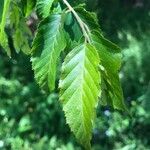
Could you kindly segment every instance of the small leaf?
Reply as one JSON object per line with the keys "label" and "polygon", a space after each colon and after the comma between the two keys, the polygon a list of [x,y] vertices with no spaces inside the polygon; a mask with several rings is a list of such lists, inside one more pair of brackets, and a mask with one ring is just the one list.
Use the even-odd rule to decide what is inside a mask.
{"label": "small leaf", "polygon": [[31,36],[32,38],[32,34],[28,27],[22,14],[20,9],[17,4],[13,4],[11,7],[12,11],[11,9],[10,17],[11,25],[13,30],[12,34],[13,40],[13,44],[16,51],[18,54],[21,51],[25,53],[26,54],[30,54],[31,49],[29,44],[29,40]]}
{"label": "small leaf", "polygon": [[120,84],[118,72],[121,66],[121,53],[119,53],[120,49],[114,44],[103,38],[98,32],[94,32],[91,36],[93,45],[95,46],[98,51],[100,59],[101,59],[100,71],[101,71],[103,82],[102,81],[104,87],[103,90],[105,94],[106,96],[107,94],[107,103],[106,101],[103,103],[111,105],[116,109],[125,110],[127,110],[125,104],[124,104],[122,88],[121,89],[121,84]]}
{"label": "small leaf", "polygon": [[62,26],[62,16],[59,14],[54,14],[44,19],[40,24],[37,31],[37,34],[34,40],[32,48],[32,67],[34,71],[35,77],[38,83],[42,88],[49,87],[50,91],[54,90],[55,86],[57,63],[59,57],[62,50],[66,47],[66,43],[64,33]]}
{"label": "small leaf", "polygon": [[69,34],[72,41],[74,41],[78,42],[81,37],[83,37],[82,31],[81,28],[76,20],[72,14],[73,13],[67,13],[65,19],[65,29]]}
{"label": "small leaf", "polygon": [[101,80],[99,71],[98,70],[98,66],[100,62],[100,61],[99,57],[95,48],[89,44],[82,44],[73,49],[67,56],[63,64],[62,69],[62,74],[61,79],[59,85],[61,91],[60,92],[60,98],[63,105],[63,110],[64,110],[67,122],[70,126],[71,130],[82,145],[87,149],[91,149],[90,143],[92,130],[92,127],[95,116],[95,109],[97,106],[98,102],[98,98],[100,95],[100,84]]}
{"label": "small leaf", "polygon": [[[87,11],[80,6],[78,6],[74,8],[77,13],[86,26],[90,32],[96,30],[100,31],[100,27],[98,23],[98,20],[95,13],[92,13]],[[81,28],[78,22],[74,16],[70,11],[69,13],[67,13],[65,20],[66,30],[70,35],[71,39],[77,41],[77,42],[82,39],[83,35]]]}
{"label": "small leaf", "polygon": [[38,14],[41,18],[45,18],[49,15],[50,11],[51,8],[54,1],[55,0],[37,0],[36,9]]}
{"label": "small leaf", "polygon": [[17,29],[16,30],[13,36],[14,47],[17,53],[21,52],[20,51],[20,50],[26,54],[26,55],[30,54],[30,48],[28,40],[28,37],[22,29],[21,31],[21,27]]}
{"label": "small leaf", "polygon": [[6,52],[9,57],[11,57],[11,51],[9,47],[7,34],[3,31],[0,31],[0,44]]}

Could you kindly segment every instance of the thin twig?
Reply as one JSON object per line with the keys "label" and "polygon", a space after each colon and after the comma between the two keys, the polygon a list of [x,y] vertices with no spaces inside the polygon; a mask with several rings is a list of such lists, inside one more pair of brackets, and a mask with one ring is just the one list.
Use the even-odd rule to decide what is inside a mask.
{"label": "thin twig", "polygon": [[85,24],[78,15],[72,7],[68,2],[67,0],[63,0],[63,1],[66,5],[68,8],[73,14],[77,20],[80,26],[86,41],[90,43],[90,39],[87,32],[87,29],[84,29],[88,27],[85,26]]}

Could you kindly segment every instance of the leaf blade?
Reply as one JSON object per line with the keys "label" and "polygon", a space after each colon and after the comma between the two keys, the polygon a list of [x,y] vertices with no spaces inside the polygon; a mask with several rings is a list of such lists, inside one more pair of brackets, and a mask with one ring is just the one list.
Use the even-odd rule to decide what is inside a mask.
{"label": "leaf blade", "polygon": [[50,91],[54,90],[55,86],[56,75],[57,63],[59,57],[61,52],[66,46],[65,38],[64,33],[62,27],[62,16],[59,14],[53,14],[45,19],[41,22],[38,29],[37,34],[34,40],[31,52],[32,54],[32,60],[31,58],[32,63],[32,67],[34,71],[36,81],[37,81],[39,85],[43,88],[48,87]]}
{"label": "leaf blade", "polygon": [[101,83],[100,75],[98,70],[98,66],[100,61],[97,53],[94,47],[89,44],[82,44],[73,49],[67,56],[63,64],[62,78],[60,82],[59,86],[61,90],[60,93],[61,97],[60,98],[62,102],[67,122],[69,125],[72,131],[80,142],[86,149],[90,149],[91,148],[90,144],[92,128],[92,124],[94,120],[95,116],[95,109],[97,105],[98,101],[98,98],[100,94],[100,81]]}
{"label": "leaf blade", "polygon": [[120,49],[114,44],[110,42],[101,36],[100,33],[96,32],[98,33],[92,33],[91,38],[92,36],[92,42],[98,51],[99,55],[101,59],[101,64],[100,69],[105,86],[106,87],[102,90],[107,93],[106,95],[108,96],[107,101],[104,102],[105,105],[109,105],[113,106],[114,109],[125,110],[127,111],[127,109],[124,102],[123,93],[118,73],[120,69],[121,65],[121,56]]}
{"label": "leaf blade", "polygon": [[46,18],[49,14],[51,8],[54,1],[55,0],[37,0],[36,8],[38,15],[42,18]]}
{"label": "leaf blade", "polygon": [[9,57],[11,57],[11,51],[9,46],[7,34],[6,35],[5,28],[7,15],[9,8],[10,4],[10,0],[5,0],[4,3],[3,11],[0,25],[0,43],[1,45],[4,49]]}
{"label": "leaf blade", "polygon": [[19,53],[21,51],[27,55],[29,55],[31,50],[30,46],[30,42],[29,42],[32,38],[32,34],[30,29],[29,28],[23,15],[21,12],[21,10],[18,6],[18,4],[13,3],[11,7],[12,11],[11,9],[10,17],[11,27],[13,29],[12,36],[13,41],[13,45],[17,53]]}

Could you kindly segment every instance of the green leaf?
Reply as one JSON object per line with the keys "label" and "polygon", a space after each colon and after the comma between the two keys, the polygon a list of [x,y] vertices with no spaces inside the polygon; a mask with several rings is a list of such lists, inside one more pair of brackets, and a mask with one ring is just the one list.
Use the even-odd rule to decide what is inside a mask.
{"label": "green leaf", "polygon": [[32,34],[28,27],[26,22],[23,16],[19,7],[18,8],[18,4],[13,3],[13,5],[11,5],[11,10],[10,17],[11,27],[13,30],[12,34],[13,40],[13,44],[16,51],[18,54],[21,51],[25,53],[26,54],[30,54],[31,49],[29,45],[29,39],[32,39],[29,37],[32,37]]}
{"label": "green leaf", "polygon": [[[66,30],[70,35],[71,39],[77,41],[77,42],[83,38],[83,34],[80,26],[78,22],[74,16],[70,11],[69,13],[67,13],[65,20]],[[100,31],[100,26],[99,26],[97,18],[95,13],[89,12],[87,11],[79,5],[80,6],[78,6],[74,8],[77,13],[81,19],[86,25],[90,31],[90,32],[94,30],[96,30]]]}
{"label": "green leaf", "polygon": [[10,58],[11,53],[8,42],[8,38],[6,32],[5,34],[5,29],[7,14],[9,9],[10,1],[11,0],[5,0],[3,10],[2,17],[0,25],[0,44],[4,49],[7,53],[7,54]]}
{"label": "green leaf", "polygon": [[62,16],[59,14],[54,14],[44,19],[40,24],[37,31],[37,34],[34,40],[32,48],[32,67],[34,71],[35,77],[38,83],[42,88],[49,87],[50,91],[54,90],[55,86],[57,63],[59,57],[62,50],[66,47],[66,43],[62,24]]}
{"label": "green leaf", "polygon": [[[106,102],[105,100],[104,104],[111,105],[116,109],[122,110],[126,110],[126,107],[124,103],[123,94],[119,78],[118,72],[121,66],[121,53],[119,53],[120,49],[119,47],[107,40],[103,37],[98,32],[94,32],[91,36],[93,45],[95,46],[98,51],[101,61],[100,70],[102,75],[103,91],[107,97]],[[102,101],[104,100],[104,96],[103,98],[102,96]],[[103,94],[101,95],[103,96]]]}
{"label": "green leaf", "polygon": [[30,15],[34,8],[36,4],[36,0],[21,0],[22,6],[23,4],[23,9],[25,17],[28,17]]}
{"label": "green leaf", "polygon": [[105,66],[106,69],[112,72],[118,72],[120,70],[121,64],[121,58],[122,54],[120,52],[120,48],[118,46],[111,42],[105,39],[100,33],[96,32],[92,32],[92,37],[91,35],[93,43],[96,47],[98,50],[100,57],[102,61],[102,65]]}
{"label": "green leaf", "polygon": [[18,25],[20,21],[20,17],[22,14],[22,12],[18,5],[20,4],[13,2],[11,5],[10,17],[9,17],[11,24],[10,22],[10,26],[13,30],[14,26],[16,28]]}
{"label": "green leaf", "polygon": [[60,92],[60,99],[63,105],[63,109],[65,113],[66,119],[71,129],[71,130],[79,141],[86,149],[90,149],[90,144],[92,129],[93,122],[95,117],[95,109],[97,106],[98,102],[98,98],[100,95],[100,84],[101,80],[100,75],[98,68],[100,61],[99,57],[95,48],[89,44],[83,44],[81,45],[80,45],[75,48],[67,55],[62,67],[62,74],[61,79],[59,85],[61,91]]}
{"label": "green leaf", "polygon": [[6,33],[4,31],[0,31],[0,44],[6,52],[9,57],[11,57],[11,51],[9,47],[8,41],[8,37]]}
{"label": "green leaf", "polygon": [[0,0],[0,22],[1,22],[3,10],[4,2],[4,0]]}
{"label": "green leaf", "polygon": [[41,18],[45,18],[49,15],[50,11],[51,8],[54,1],[55,0],[37,0],[36,9],[38,14]]}
{"label": "green leaf", "polygon": [[92,12],[90,12],[86,10],[82,7],[75,7],[75,10],[77,13],[81,18],[84,23],[88,26],[90,30],[96,30],[100,31],[100,28],[96,14]]}
{"label": "green leaf", "polygon": [[31,48],[30,49],[28,38],[29,34],[26,34],[29,32],[25,32],[26,30],[25,26],[24,25],[26,25],[22,22],[21,24],[23,24],[19,26],[18,27],[15,31],[14,35],[13,36],[14,47],[17,53],[19,53],[21,51],[25,53],[26,55],[30,54]]}
{"label": "green leaf", "polygon": [[78,23],[74,17],[72,13],[67,13],[65,19],[65,29],[69,34],[72,41],[77,41],[78,42],[80,38],[84,36],[83,35],[80,27]]}

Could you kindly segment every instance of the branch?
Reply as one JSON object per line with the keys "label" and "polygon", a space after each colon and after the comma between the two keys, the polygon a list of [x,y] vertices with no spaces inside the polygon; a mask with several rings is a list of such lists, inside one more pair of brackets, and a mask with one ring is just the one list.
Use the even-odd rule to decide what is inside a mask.
{"label": "branch", "polygon": [[[86,41],[90,43],[90,39],[87,32],[87,26],[81,19],[78,15],[73,8],[68,2],[67,0],[63,0],[63,1],[71,12],[72,12],[78,22],[80,26]],[[88,29],[88,31],[89,31],[89,30]]]}

